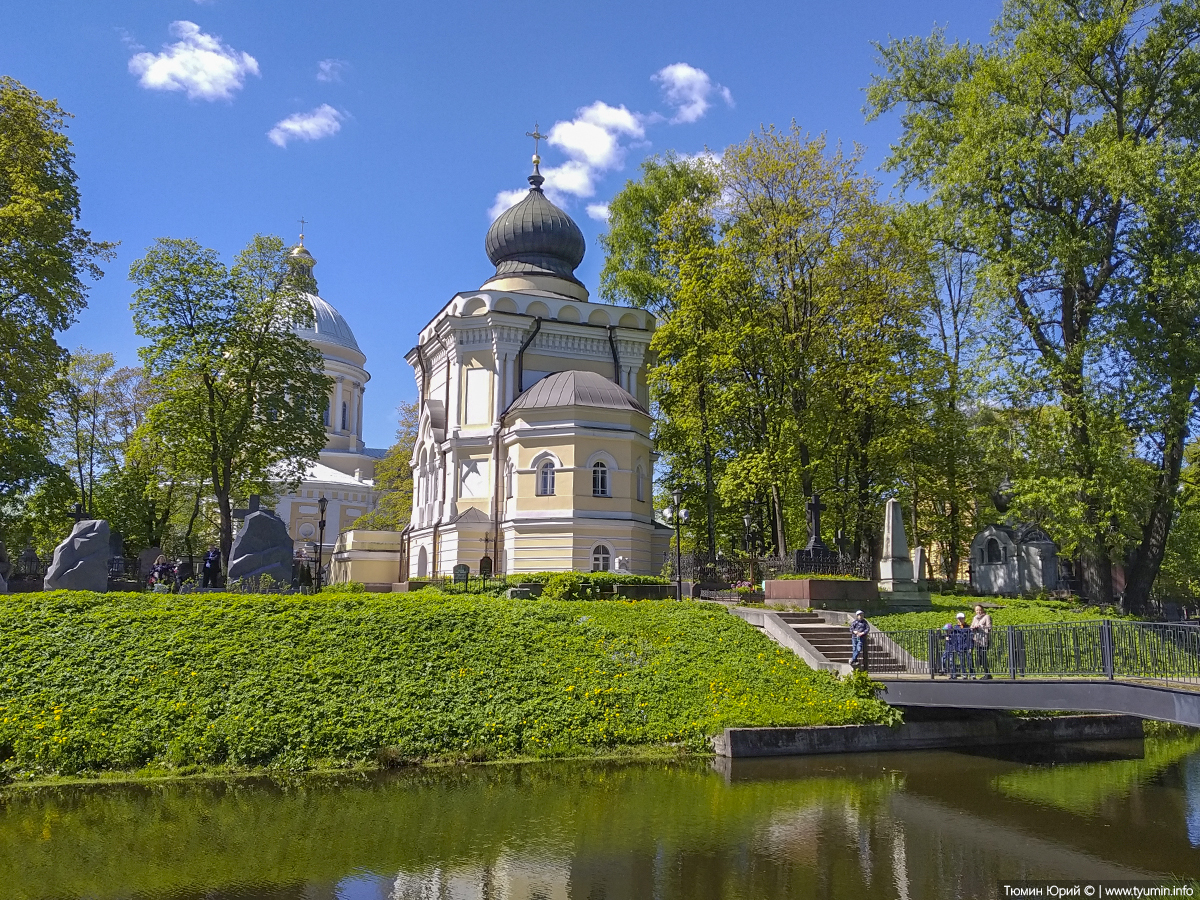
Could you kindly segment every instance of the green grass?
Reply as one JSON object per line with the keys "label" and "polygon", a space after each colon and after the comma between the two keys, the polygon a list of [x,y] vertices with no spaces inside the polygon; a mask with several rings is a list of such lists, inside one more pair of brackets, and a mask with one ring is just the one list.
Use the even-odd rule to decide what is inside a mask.
{"label": "green grass", "polygon": [[871,616],[871,624],[878,629],[888,631],[911,629],[935,629],[954,621],[957,612],[965,613],[968,621],[973,617],[975,603],[984,603],[993,620],[993,627],[1086,621],[1121,618],[1114,610],[1082,605],[1078,603],[1045,599],[1026,598],[975,597],[934,594],[932,598],[933,611],[888,614]]}
{"label": "green grass", "polygon": [[815,672],[746,623],[709,604],[662,601],[547,602],[447,596],[426,590],[408,595],[322,594],[314,596],[42,593],[0,598],[0,766],[13,777],[28,778],[153,769],[180,771],[269,767],[291,770],[395,761],[580,755],[615,748],[666,745],[703,752],[710,736],[729,726],[835,724],[894,721],[896,712],[827,674]]}

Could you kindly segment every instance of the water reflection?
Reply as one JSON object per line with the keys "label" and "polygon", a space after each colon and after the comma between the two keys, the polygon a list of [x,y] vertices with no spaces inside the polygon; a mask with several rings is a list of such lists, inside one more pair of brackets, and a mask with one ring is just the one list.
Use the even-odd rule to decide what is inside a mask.
{"label": "water reflection", "polygon": [[1000,878],[1139,878],[1169,873],[1200,879],[1200,746],[1194,739],[1077,746],[1070,751],[1020,757],[940,752],[666,764],[549,764],[406,772],[368,777],[69,788],[10,793],[0,804],[0,894],[23,900],[135,898],[185,900],[598,900],[602,898],[859,898],[996,897]]}

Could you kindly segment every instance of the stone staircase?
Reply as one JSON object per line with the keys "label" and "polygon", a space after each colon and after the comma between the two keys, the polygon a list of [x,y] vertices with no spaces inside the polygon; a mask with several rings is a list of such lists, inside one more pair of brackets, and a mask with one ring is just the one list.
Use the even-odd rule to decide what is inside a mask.
{"label": "stone staircase", "polygon": [[[849,664],[851,652],[851,641],[848,627],[828,624],[818,614],[811,612],[778,612],[777,616],[831,664],[844,667]],[[903,671],[903,666],[890,652],[877,643],[868,642],[869,670],[872,674],[895,673]]]}

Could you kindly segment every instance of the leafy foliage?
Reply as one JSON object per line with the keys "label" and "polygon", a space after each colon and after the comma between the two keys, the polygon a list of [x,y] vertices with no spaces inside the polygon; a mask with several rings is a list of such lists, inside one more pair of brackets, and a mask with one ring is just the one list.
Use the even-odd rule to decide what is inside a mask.
{"label": "leafy foliage", "polygon": [[399,419],[395,442],[389,449],[385,457],[376,464],[374,481],[375,487],[381,494],[376,508],[355,520],[352,528],[376,530],[401,530],[409,523],[412,514],[413,474],[410,464],[419,426],[419,405],[415,402],[404,402],[398,408]]}
{"label": "leafy foliage", "polygon": [[238,256],[233,268],[226,268],[215,253],[190,240],[161,239],[129,270],[136,287],[133,306],[136,331],[150,343],[139,351],[159,401],[150,409],[145,426],[163,445],[178,479],[196,484],[207,480],[219,510],[222,559],[228,562],[232,539],[232,500],[254,493],[270,494],[279,486],[294,487],[326,442],[322,415],[332,380],[324,374],[320,353],[296,333],[294,326],[312,321],[312,307],[294,283],[282,240],[259,235]]}
{"label": "leafy foliage", "polygon": [[65,133],[67,115],[54,101],[46,100],[8,76],[0,76],[0,501],[9,501],[49,473],[47,437],[51,397],[67,355],[55,340],[55,334],[69,327],[86,303],[85,278],[101,278],[99,263],[111,257],[113,245],[96,241],[77,225],[81,209],[71,144]]}
{"label": "leafy foliage", "polygon": [[331,594],[309,596],[44,593],[0,598],[0,625],[8,645],[0,663],[0,756],[12,772],[41,774],[198,765],[303,767],[370,760],[384,747],[403,758],[515,755],[552,756],[605,747],[671,743],[702,750],[709,736],[728,726],[895,721],[896,714],[880,702],[860,699],[830,675],[815,672],[739,619],[708,604],[661,602],[556,602],[450,598],[426,591],[408,595]]}

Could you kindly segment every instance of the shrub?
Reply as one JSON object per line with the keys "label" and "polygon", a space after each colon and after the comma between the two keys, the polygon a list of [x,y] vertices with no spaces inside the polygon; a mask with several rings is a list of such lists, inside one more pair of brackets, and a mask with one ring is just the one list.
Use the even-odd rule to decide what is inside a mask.
{"label": "shrub", "polygon": [[577,601],[585,599],[587,587],[582,576],[577,573],[572,572],[555,574],[548,579],[542,592],[541,599],[548,601]]}

